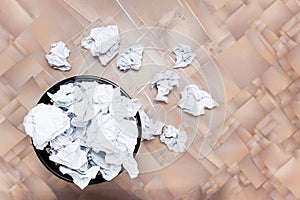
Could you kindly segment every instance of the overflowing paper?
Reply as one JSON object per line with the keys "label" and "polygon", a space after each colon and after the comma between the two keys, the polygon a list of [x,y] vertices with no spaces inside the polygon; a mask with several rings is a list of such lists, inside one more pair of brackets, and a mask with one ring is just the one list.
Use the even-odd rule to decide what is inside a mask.
{"label": "overflowing paper", "polygon": [[60,172],[70,174],[75,184],[82,188],[86,187],[91,179],[94,178],[99,171],[106,180],[111,180],[118,175],[123,166],[132,178],[136,177],[139,173],[137,163],[134,158],[133,155],[138,136],[138,129],[135,116],[142,105],[135,99],[130,99],[122,95],[120,88],[114,88],[110,85],[100,84],[94,81],[83,81],[62,85],[58,91],[52,94],[48,93],[49,97],[54,101],[53,105],[40,104],[33,108],[24,119],[24,124],[27,134],[33,138],[34,145],[39,149],[43,149],[46,145],[50,144],[50,154],[49,159],[54,162],[60,164]]}
{"label": "overflowing paper", "polygon": [[75,129],[72,127],[71,127],[63,133],[59,135],[52,140],[50,141],[51,151],[52,152],[56,152],[60,149],[70,144],[76,139],[75,136]]}
{"label": "overflowing paper", "polygon": [[178,103],[178,105],[183,111],[193,115],[194,116],[204,115],[205,113],[205,108],[211,109],[218,106],[218,103],[214,100],[210,94],[203,90],[199,89],[196,85],[192,84],[188,85],[182,90],[181,95],[181,99]]}
{"label": "overflowing paper", "polygon": [[146,140],[153,140],[155,137],[156,136],[161,134],[162,133],[162,129],[164,125],[164,123],[159,121],[157,122],[153,122],[153,120],[149,118],[147,114],[142,110],[139,110],[140,120],[141,118],[142,130],[142,138]]}
{"label": "overflowing paper", "polygon": [[81,149],[80,144],[80,140],[78,139],[64,147],[59,149],[57,152],[58,153],[52,153],[49,157],[50,160],[54,162],[59,163],[69,168],[74,169],[76,170],[81,168],[87,161],[87,155],[88,149]]}
{"label": "overflowing paper", "polygon": [[120,70],[125,72],[130,70],[131,69],[135,70],[139,70],[141,66],[144,48],[142,45],[136,44],[131,46],[121,54],[117,61],[117,66]]}
{"label": "overflowing paper", "polygon": [[[107,114],[103,117],[93,120],[88,128],[87,133],[87,142],[86,140],[87,147],[91,148],[94,152],[99,153],[103,152],[105,155],[104,159],[106,164],[109,164],[114,170],[119,166],[123,166],[127,171],[131,177],[136,177],[138,173],[137,165],[135,160],[133,158],[132,151],[133,153],[136,143],[136,139],[139,135],[134,135],[130,132],[125,132],[120,129],[117,122],[110,114]],[[115,173],[110,172],[110,179],[114,178],[112,174],[116,175],[119,173],[113,172]],[[133,162],[135,167],[130,167]],[[134,129],[137,129],[136,124]],[[137,131],[131,130],[135,133]],[[132,124],[134,124],[132,120]]]}
{"label": "overflowing paper", "polygon": [[51,47],[50,54],[46,55],[46,58],[50,66],[51,66],[55,69],[58,69],[62,71],[66,71],[71,69],[71,65],[67,62],[67,58],[69,57],[70,51],[63,42],[59,41],[59,42],[51,44]]}
{"label": "overflowing paper", "polygon": [[56,93],[52,94],[48,92],[47,93],[48,96],[54,101],[56,106],[61,107],[67,108],[71,105],[78,101],[82,100],[83,96],[82,92],[78,86],[72,83],[68,83],[70,84],[62,85],[61,85],[59,90]]}
{"label": "overflowing paper", "polygon": [[171,150],[177,152],[184,152],[186,148],[187,136],[185,132],[184,131],[180,131],[173,126],[172,125],[168,125],[163,128],[163,131],[161,135],[160,136],[160,141],[166,144],[169,150]]}
{"label": "overflowing paper", "polygon": [[186,67],[190,64],[191,64],[196,55],[193,53],[190,47],[186,45],[181,44],[179,45],[173,49],[173,52],[176,56],[176,61],[175,66],[172,67],[174,68],[182,68]]}
{"label": "overflowing paper", "polygon": [[121,93],[120,88],[116,88],[113,96],[111,108],[112,113],[115,117],[115,119],[121,119],[133,117],[137,112],[141,106],[137,99],[129,99],[124,96],[121,95]]}
{"label": "overflowing paper", "polygon": [[43,150],[48,144],[49,142],[55,138],[63,133],[70,128],[70,118],[59,108],[54,106],[42,104],[39,104],[32,109],[31,109],[29,113],[25,116],[23,125],[24,123],[25,130],[28,135],[32,137],[33,143],[37,149]]}
{"label": "overflowing paper", "polygon": [[152,87],[157,87],[158,91],[156,98],[157,101],[162,101],[166,103],[168,103],[168,95],[170,91],[174,89],[175,85],[177,88],[179,85],[179,81],[180,77],[175,71],[171,70],[166,70],[166,71],[155,74],[155,75],[151,83]]}
{"label": "overflowing paper", "polygon": [[88,36],[82,40],[81,45],[83,47],[89,50],[92,55],[93,56],[97,56],[99,59],[102,65],[106,66],[118,53],[119,47],[119,36],[118,27],[115,25],[108,25],[110,26],[106,26],[92,29],[90,32],[89,36]]}
{"label": "overflowing paper", "polygon": [[73,178],[73,182],[82,189],[84,189],[89,183],[91,179],[96,178],[97,175],[99,171],[99,166],[91,166],[90,168],[87,162],[83,167],[78,170],[71,169],[62,165],[62,166],[59,167],[59,170],[64,174],[68,174]]}
{"label": "overflowing paper", "polygon": [[98,153],[91,151],[89,157],[89,159],[92,164],[100,167],[100,171],[102,175],[103,178],[109,181],[111,180],[119,174],[121,170],[121,165],[109,164],[105,161],[105,157],[106,153],[102,151],[101,151]]}

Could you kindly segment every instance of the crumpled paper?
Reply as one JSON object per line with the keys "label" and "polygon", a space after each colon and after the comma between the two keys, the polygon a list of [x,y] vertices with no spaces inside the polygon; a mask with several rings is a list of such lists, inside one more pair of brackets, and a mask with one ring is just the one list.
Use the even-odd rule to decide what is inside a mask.
{"label": "crumpled paper", "polygon": [[75,131],[73,127],[71,127],[63,133],[54,138],[54,139],[50,141],[51,151],[52,152],[56,152],[60,149],[68,145],[74,141],[74,137]]}
{"label": "crumpled paper", "polygon": [[98,84],[95,90],[94,97],[93,95],[94,106],[98,107],[102,113],[106,113],[109,111],[109,107],[111,106],[114,93],[115,89],[112,85],[100,84],[99,86]]}
{"label": "crumpled paper", "polygon": [[70,51],[62,41],[59,41],[59,42],[51,44],[51,47],[50,54],[46,55],[46,58],[50,66],[51,66],[55,69],[57,69],[63,71],[67,71],[71,69],[71,65],[67,62],[67,58],[69,57]]}
{"label": "crumpled paper", "polygon": [[87,157],[88,149],[82,149],[80,146],[80,140],[78,139],[68,145],[58,150],[57,153],[52,153],[49,157],[50,160],[57,163],[61,164],[69,168],[74,169],[76,170],[81,168],[87,161]]}
{"label": "crumpled paper", "polygon": [[114,92],[112,102],[110,109],[112,113],[116,119],[120,119],[129,118],[135,116],[138,110],[140,109],[141,105],[138,101],[137,99],[130,99],[122,95],[121,94],[120,88],[119,87],[114,90]]}
{"label": "crumpled paper", "polygon": [[106,66],[118,53],[119,47],[119,36],[118,27],[115,25],[108,25],[110,26],[106,26],[92,29],[90,32],[89,36],[88,36],[82,40],[81,45],[83,47],[87,49],[91,52],[92,56],[97,56],[99,59],[102,65]]}
{"label": "crumpled paper", "polygon": [[180,131],[173,126],[172,125],[168,125],[163,128],[163,131],[161,135],[160,136],[160,141],[166,144],[169,150],[171,150],[177,152],[184,152],[186,148],[187,136],[185,132],[184,131]]}
{"label": "crumpled paper", "polygon": [[[62,85],[58,91],[53,94],[48,93],[49,97],[54,101],[52,105],[38,105],[38,107],[53,109],[67,119],[68,126],[61,128],[57,134],[51,135],[44,140],[39,148],[43,149],[49,142],[50,146],[50,160],[61,165],[59,169],[63,173],[70,174],[75,183],[82,189],[87,186],[90,180],[100,171],[103,177],[107,180],[111,180],[118,175],[123,166],[127,171],[131,178],[135,178],[139,173],[137,163],[133,156],[134,149],[137,142],[138,132],[135,116],[142,105],[135,99],[130,99],[122,95],[119,87],[114,88],[110,85],[100,84],[94,81],[84,81]],[[54,115],[58,122],[49,120],[49,111],[43,113],[39,115],[35,114],[41,109],[34,108],[28,115],[24,122],[28,122],[38,116],[37,121],[41,120],[48,123],[43,128],[50,130],[58,124],[65,122],[61,116]],[[34,135],[33,128],[27,123],[27,130],[30,135]],[[50,111],[50,117],[53,115]],[[34,141],[34,145],[38,144]]]}
{"label": "crumpled paper", "polygon": [[99,166],[93,166],[89,167],[88,163],[87,163],[78,170],[71,169],[62,165],[62,166],[59,167],[59,170],[64,174],[68,174],[73,178],[73,182],[82,189],[84,189],[89,183],[91,179],[95,178],[99,171]]}
{"label": "crumpled paper", "polygon": [[173,52],[176,56],[176,61],[175,66],[172,67],[174,68],[184,68],[188,66],[192,61],[195,57],[196,56],[192,51],[190,47],[186,45],[181,44],[179,45],[173,49]]}
{"label": "crumpled paper", "polygon": [[105,157],[105,161],[110,164],[119,165],[123,164],[122,165],[126,170],[131,178],[136,178],[139,173],[138,166],[138,165],[132,154],[127,154],[127,153],[123,151],[115,150],[116,151],[112,153],[108,153]]}
{"label": "crumpled paper", "polygon": [[211,109],[218,106],[219,104],[214,100],[210,94],[203,90],[199,89],[196,85],[192,84],[191,85],[187,85],[181,92],[181,99],[178,103],[177,105],[185,112],[193,115],[194,116],[204,115],[205,113],[205,108]]}
{"label": "crumpled paper", "polygon": [[96,86],[94,96],[93,94],[93,99],[95,103],[99,104],[103,104],[108,107],[111,103],[113,98],[114,90],[115,90],[112,85],[101,84]]}
{"label": "crumpled paper", "polygon": [[152,88],[155,87],[157,87],[158,91],[156,98],[157,101],[162,101],[166,103],[168,103],[168,95],[170,91],[174,89],[175,85],[177,87],[179,87],[179,81],[180,77],[175,71],[171,70],[166,70],[166,71],[155,74],[155,75],[151,83]]}
{"label": "crumpled paper", "polygon": [[74,132],[72,134],[73,141],[77,139],[80,139],[80,144],[81,146],[85,146],[86,147],[87,134],[86,133],[87,129],[86,125],[85,127],[76,127],[74,128]]}
{"label": "crumpled paper", "polygon": [[136,122],[134,118],[134,117],[140,108],[141,106],[137,99],[129,99],[124,96],[121,95],[120,88],[116,88],[114,94],[112,103],[110,107],[110,112],[113,118],[116,123],[116,125],[120,131],[131,137],[137,138],[138,136],[138,130],[136,126]]}
{"label": "crumpled paper", "polygon": [[117,67],[122,71],[126,72],[130,70],[131,69],[135,70],[139,70],[141,66],[144,48],[143,46],[139,44],[136,44],[131,46],[123,52],[120,56],[117,61]]}
{"label": "crumpled paper", "polygon": [[28,135],[32,137],[33,143],[37,149],[43,150],[45,146],[46,147],[48,143],[59,135],[63,133],[70,128],[70,119],[60,108],[53,106],[40,103],[36,106],[30,110],[28,114],[25,116],[23,124],[24,124],[25,130]]}
{"label": "crumpled paper", "polygon": [[155,137],[156,136],[161,134],[162,133],[162,129],[164,125],[164,123],[159,121],[155,123],[154,123],[152,119],[150,119],[146,113],[142,110],[139,110],[140,120],[141,118],[142,132],[142,138],[146,140],[153,140]]}
{"label": "crumpled paper", "polygon": [[89,121],[90,120],[94,118],[100,111],[101,110],[101,106],[94,101],[94,96],[96,93],[96,88],[97,88],[99,84],[97,82],[93,81],[89,82],[88,81],[84,82],[76,83],[80,89],[81,92],[80,92],[83,97],[82,98],[78,98],[78,101],[75,101],[69,108],[67,112],[69,113],[73,113],[75,115],[71,120],[71,124],[76,127],[86,127]]}
{"label": "crumpled paper", "polygon": [[109,181],[116,177],[120,172],[121,170],[121,165],[117,165],[111,164],[106,163],[105,158],[106,153],[101,151],[98,153],[91,151],[88,157],[89,157],[89,159],[92,164],[100,167],[100,171],[104,179]]}
{"label": "crumpled paper", "polygon": [[[99,119],[92,120],[91,124],[88,128],[87,133],[87,140],[86,142],[87,146],[97,153],[101,152],[105,152],[105,163],[113,165],[115,170],[117,168],[115,165],[121,166],[122,165],[127,171],[131,177],[136,177],[138,173],[137,166],[138,165],[133,162],[137,162],[133,158],[132,152],[133,152],[136,144],[136,140],[137,136],[133,137],[132,133],[122,132],[117,125],[115,120],[110,116],[112,115],[108,114],[97,118]],[[109,178],[114,178],[111,173]],[[115,171],[112,174],[117,175]],[[136,130],[138,128],[135,126]]]}
{"label": "crumpled paper", "polygon": [[115,88],[114,93],[111,104],[109,108],[109,112],[98,116],[92,120],[90,125],[87,130],[87,139],[86,143],[89,148],[93,149],[96,153],[103,152],[105,153],[105,163],[113,166],[113,170],[107,167],[105,172],[110,180],[115,175],[117,175],[116,169],[120,168],[116,166],[122,166],[126,169],[130,176],[132,178],[136,177],[138,173],[137,164],[132,154],[134,150],[137,140],[138,135],[138,131],[134,117],[136,113],[140,108],[141,104],[138,103],[136,99],[129,99],[121,95],[120,88]]}
{"label": "crumpled paper", "polygon": [[[92,120],[90,125],[87,130],[87,140],[86,142],[88,147],[91,147],[95,152],[104,151],[105,153],[105,150],[101,149],[104,143],[108,141],[109,142],[115,147],[123,151],[125,151],[129,153],[133,152],[136,142],[136,138],[139,136],[129,132],[124,132],[120,129],[118,124],[116,120],[114,119],[110,113],[108,113],[108,114],[100,116],[99,116],[95,119]],[[107,141],[103,139],[104,136],[107,140]],[[137,129],[136,125],[134,129]]]}
{"label": "crumpled paper", "polygon": [[47,95],[54,101],[56,106],[61,107],[67,108],[71,105],[78,101],[82,100],[83,96],[82,92],[78,86],[78,85],[71,83],[67,83],[69,84],[61,85],[59,90],[55,93],[54,94],[47,92]]}

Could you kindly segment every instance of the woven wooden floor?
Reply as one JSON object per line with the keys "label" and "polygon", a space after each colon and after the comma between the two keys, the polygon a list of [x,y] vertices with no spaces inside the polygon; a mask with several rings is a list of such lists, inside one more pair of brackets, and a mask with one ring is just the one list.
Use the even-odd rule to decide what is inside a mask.
{"label": "woven wooden floor", "polygon": [[[254,200],[282,199],[289,200],[300,199],[300,76],[300,2],[295,0],[117,0],[0,0],[0,199],[162,199],[183,199]],[[141,172],[138,178],[131,180],[125,172],[111,182],[90,186],[82,191],[73,184],[64,182],[53,175],[41,164],[34,152],[29,138],[24,133],[23,118],[50,86],[67,77],[81,74],[91,74],[108,78],[123,87],[131,96],[139,98],[145,110],[186,131],[189,137],[187,151],[180,155],[169,152],[157,139],[151,142],[143,142],[137,157]],[[114,59],[107,67],[102,67],[99,62],[80,46],[81,39],[86,36],[91,28],[114,23],[119,26],[121,37],[121,51],[136,41],[142,43],[146,48],[141,71],[124,73],[117,70]],[[174,56],[170,50],[179,43],[189,44],[197,56],[190,67],[178,70],[182,78],[180,87],[170,94],[170,101],[168,105],[153,101],[156,93],[148,84],[155,72],[171,66],[174,62]],[[176,103],[180,97],[179,92],[187,84],[195,84],[210,91],[221,105],[216,109],[207,111],[205,116],[196,119],[181,112]],[[70,62],[73,68],[68,72],[60,72],[49,67],[44,56],[49,52],[50,44],[59,40],[64,41],[71,50]]]}

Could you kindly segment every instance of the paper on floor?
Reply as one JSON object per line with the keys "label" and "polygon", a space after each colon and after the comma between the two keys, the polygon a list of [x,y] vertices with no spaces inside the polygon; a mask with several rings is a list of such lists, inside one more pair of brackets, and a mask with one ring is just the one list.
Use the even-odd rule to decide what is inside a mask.
{"label": "paper on floor", "polygon": [[71,69],[71,65],[67,62],[67,58],[69,57],[70,51],[63,42],[59,41],[59,42],[51,44],[51,48],[50,52],[51,53],[46,55],[46,58],[50,66],[51,66],[55,69],[58,69],[62,71],[66,71]]}
{"label": "paper on floor", "polygon": [[110,26],[105,26],[97,28],[92,29],[90,32],[89,36],[88,36],[82,40],[81,45],[83,47],[87,49],[91,52],[92,56],[97,56],[99,59],[102,65],[106,66],[118,53],[119,47],[119,36],[118,27],[115,25],[108,25]]}
{"label": "paper on floor", "polygon": [[196,85],[192,84],[188,85],[182,90],[181,95],[181,99],[178,103],[178,105],[183,111],[193,115],[193,116],[197,116],[205,114],[205,108],[211,109],[218,106],[218,103],[214,100],[210,94],[203,90],[199,89]]}
{"label": "paper on floor", "polygon": [[163,128],[163,131],[161,135],[160,136],[160,141],[166,144],[169,150],[171,150],[177,152],[184,152],[184,151],[186,148],[187,136],[185,132],[184,131],[180,131],[173,126],[172,125],[168,125]]}
{"label": "paper on floor", "polygon": [[164,125],[164,123],[159,121],[155,123],[154,123],[152,119],[150,119],[146,113],[142,110],[139,110],[140,120],[141,118],[142,132],[142,138],[146,140],[151,140],[155,138],[155,136],[160,135],[162,131],[162,129]]}
{"label": "paper on floor", "polygon": [[173,49],[173,52],[176,56],[176,61],[175,66],[172,67],[174,68],[183,68],[188,66],[192,61],[195,57],[196,56],[192,51],[190,47],[186,45],[181,44],[179,45]]}
{"label": "paper on floor", "polygon": [[120,70],[125,72],[131,70],[129,69],[138,70],[140,69],[143,55],[144,48],[142,45],[136,44],[131,46],[123,52],[120,56],[117,61],[117,66]]}
{"label": "paper on floor", "polygon": [[156,74],[155,75],[151,83],[152,87],[157,87],[158,91],[156,98],[157,101],[162,101],[166,103],[168,103],[168,95],[170,91],[174,89],[175,85],[177,88],[179,85],[179,81],[180,77],[179,76],[175,71],[171,70],[167,70]]}
{"label": "paper on floor", "polygon": [[23,124],[24,124],[25,130],[28,135],[32,137],[33,143],[37,149],[43,149],[48,143],[50,141],[70,128],[70,119],[60,108],[50,105],[46,105],[41,103],[36,106],[30,110],[28,114],[25,116]]}

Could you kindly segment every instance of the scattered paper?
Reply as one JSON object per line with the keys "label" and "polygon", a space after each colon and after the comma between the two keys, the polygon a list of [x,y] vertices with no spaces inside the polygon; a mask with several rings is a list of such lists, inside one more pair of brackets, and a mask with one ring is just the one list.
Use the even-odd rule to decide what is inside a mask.
{"label": "scattered paper", "polygon": [[[141,104],[135,99],[130,99],[122,95],[119,87],[114,88],[110,85],[100,84],[94,81],[86,81],[82,82],[69,83],[61,86],[57,92],[53,94],[48,93],[49,97],[54,101],[53,105],[39,104],[31,110],[24,119],[24,124],[27,134],[33,138],[33,143],[37,149],[42,149],[49,144],[51,149],[49,159],[54,162],[60,165],[60,172],[69,174],[73,179],[74,183],[82,189],[88,185],[91,179],[95,178],[99,171],[105,180],[111,180],[117,176],[123,168],[126,170],[131,178],[135,178],[139,174],[138,165],[133,155],[138,135],[138,130],[135,117],[136,113],[139,112],[142,124],[142,138],[148,140],[152,140],[155,136],[160,135],[160,141],[166,144],[169,150],[177,152],[184,152],[186,148],[187,136],[184,131],[180,131],[171,125],[166,126],[161,122],[153,122],[141,108]],[[182,98],[178,104],[183,110],[196,116],[204,112],[204,108],[212,108],[218,105],[207,92],[200,90],[194,85],[189,85],[185,87],[181,93]],[[163,96],[168,94],[171,89],[179,84],[179,77],[176,72],[169,70],[155,75],[153,85],[159,88],[164,88],[165,90],[159,89],[159,95]]]}
{"label": "scattered paper", "polygon": [[190,47],[186,45],[181,44],[179,45],[173,49],[173,51],[176,56],[176,61],[175,66],[172,67],[174,68],[184,68],[188,66],[192,61],[195,57],[196,56],[192,51]]}
{"label": "scattered paper", "polygon": [[140,69],[143,55],[144,48],[142,45],[136,44],[131,46],[121,54],[117,61],[117,67],[122,71],[126,72],[130,70],[131,69],[135,70],[139,70]]}
{"label": "scattered paper", "polygon": [[54,106],[42,104],[38,104],[38,105],[31,109],[29,113],[25,116],[23,124],[24,124],[25,130],[28,135],[32,137],[33,143],[37,149],[43,150],[45,146],[46,147],[48,143],[59,135],[63,133],[70,128],[70,120],[68,116],[59,108]]}
{"label": "scattered paper", "polygon": [[218,103],[214,100],[210,94],[205,91],[200,89],[195,85],[191,84],[186,86],[181,93],[181,99],[178,103],[178,105],[183,111],[193,115],[193,116],[197,116],[205,114],[205,108],[211,109],[218,106]]}
{"label": "scattered paper", "polygon": [[142,132],[142,138],[146,140],[153,140],[155,137],[156,136],[161,134],[164,123],[159,121],[155,123],[154,123],[152,119],[150,119],[146,113],[142,110],[139,110],[140,120],[141,118]]}
{"label": "scattered paper", "polygon": [[168,103],[168,95],[170,91],[174,89],[175,85],[177,88],[179,85],[179,81],[180,77],[179,76],[175,71],[171,70],[166,70],[166,71],[155,74],[153,81],[151,82],[152,88],[155,87],[157,87],[158,91],[156,98],[157,101],[162,101],[166,103]]}
{"label": "scattered paper", "polygon": [[51,66],[55,69],[58,69],[62,71],[66,71],[71,69],[71,65],[67,62],[67,58],[69,57],[70,51],[63,42],[59,41],[59,42],[51,44],[51,47],[50,54],[46,55],[46,58],[50,66]]}
{"label": "scattered paper", "polygon": [[106,26],[92,29],[90,32],[89,36],[88,36],[82,40],[81,45],[83,47],[87,49],[91,52],[92,56],[97,56],[99,59],[102,65],[106,66],[118,53],[119,47],[119,36],[118,27],[115,25],[108,25],[110,26]]}
{"label": "scattered paper", "polygon": [[160,141],[166,144],[169,150],[171,150],[177,152],[184,152],[186,148],[187,136],[185,132],[183,130],[182,132],[177,129],[173,126],[172,125],[168,125],[163,128],[163,131],[161,135],[160,136]]}

